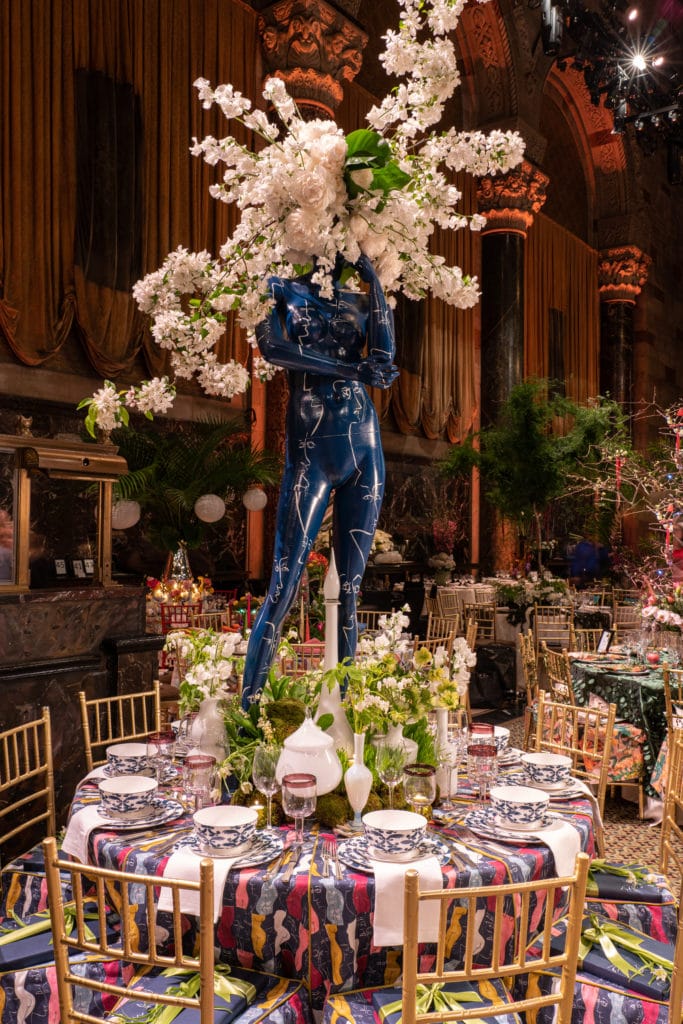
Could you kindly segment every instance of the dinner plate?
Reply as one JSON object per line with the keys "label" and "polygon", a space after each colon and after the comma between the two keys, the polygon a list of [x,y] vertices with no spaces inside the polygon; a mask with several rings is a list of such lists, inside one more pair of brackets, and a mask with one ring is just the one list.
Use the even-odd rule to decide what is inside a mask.
{"label": "dinner plate", "polygon": [[504,750],[504,752],[498,755],[498,763],[501,767],[518,761],[523,752],[520,748],[509,747]]}
{"label": "dinner plate", "polygon": [[587,796],[585,792],[579,785],[576,779],[551,786],[542,785],[541,783],[530,781],[524,773],[517,773],[506,776],[506,784],[518,785],[536,789],[545,793],[549,796],[550,800],[568,800],[576,797]]}
{"label": "dinner plate", "polygon": [[[165,766],[160,783],[162,785],[171,783],[180,777],[180,772],[177,766],[171,764]],[[102,770],[102,774],[108,778],[120,776],[121,773],[114,771],[110,765],[105,765]],[[150,768],[136,774],[151,778],[155,777],[155,770]]]}
{"label": "dinner plate", "polygon": [[[234,867],[246,867],[257,866],[272,861],[282,852],[284,845],[283,839],[280,835],[260,832],[251,841],[247,850],[234,860]],[[181,838],[176,845],[176,850],[187,849],[201,858],[206,857],[219,860],[228,858],[223,854],[203,849],[198,835],[194,832]]]}
{"label": "dinner plate", "polygon": [[508,825],[503,828],[493,808],[473,809],[464,816],[464,823],[473,832],[485,839],[491,839],[505,843],[515,843],[519,845],[526,845],[542,843],[544,841],[536,834],[544,827],[551,824],[554,819],[547,814],[544,818],[544,824],[529,830],[515,829]]}
{"label": "dinner plate", "polygon": [[442,866],[446,865],[450,858],[450,848],[439,836],[426,835],[420,842],[415,851],[414,856],[407,860],[396,861],[377,857],[365,836],[361,835],[339,843],[338,848],[338,855],[341,862],[354,869],[366,873],[374,873],[373,860],[402,865],[410,864],[429,856],[436,856]]}
{"label": "dinner plate", "polygon": [[98,814],[105,824],[113,827],[118,831],[136,830],[147,826],[165,823],[186,814],[185,810],[179,801],[158,797],[152,802],[153,812],[143,818],[129,819],[123,819],[105,814],[100,808],[96,808]]}

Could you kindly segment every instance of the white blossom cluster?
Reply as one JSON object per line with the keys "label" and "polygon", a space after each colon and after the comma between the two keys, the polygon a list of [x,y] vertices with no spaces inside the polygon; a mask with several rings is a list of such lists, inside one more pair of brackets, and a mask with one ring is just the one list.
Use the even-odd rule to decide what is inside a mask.
{"label": "white blossom cluster", "polygon": [[[194,82],[204,108],[217,104],[228,121],[238,121],[264,142],[257,153],[230,135],[193,141],[191,152],[222,170],[222,180],[210,188],[214,198],[237,206],[241,220],[216,257],[179,248],[133,288],[140,309],[151,316],[154,341],[169,352],[176,377],[195,377],[207,393],[229,398],[247,388],[248,373],[237,363],[219,364],[213,350],[224,330],[227,312],[233,311],[254,345],[253,330],[273,305],[267,282],[272,275],[291,279],[313,264],[323,297],[332,295],[332,273],[338,253],[353,265],[363,253],[371,260],[390,302],[396,291],[416,300],[430,293],[455,307],[469,308],[479,300],[478,281],[430,250],[434,229],[480,229],[486,220],[478,215],[467,218],[456,210],[462,196],[449,180],[449,171],[465,170],[478,175],[505,172],[522,160],[523,140],[514,132],[436,132],[434,128],[459,81],[452,35],[465,0],[400,0],[401,17],[398,30],[386,32],[382,64],[400,82],[367,116],[370,127],[361,134],[365,146],[358,146],[358,132],[347,135],[331,120],[304,121],[280,78],[269,78],[262,94],[282,123],[277,126],[230,85],[211,86],[204,78]],[[120,417],[107,390],[97,392],[90,400],[98,426]],[[146,390],[146,402],[153,402],[155,381]],[[272,370],[259,364],[258,374],[265,380]],[[117,394],[121,406],[127,402],[126,392]]]}
{"label": "white blossom cluster", "polygon": [[[356,660],[360,663],[380,662],[388,654],[394,654],[397,659],[402,660],[412,651],[413,644],[406,631],[410,624],[410,619],[407,612],[411,609],[406,605],[397,611],[378,618],[378,632],[372,636],[367,636],[363,633],[359,635],[356,652]],[[362,619],[362,609],[357,615]]]}
{"label": "white blossom cluster", "polygon": [[176,655],[182,676],[180,685],[182,694],[191,695],[197,701],[209,697],[227,698],[231,692],[227,684],[235,670],[235,662],[242,639],[239,633],[229,632],[218,634],[210,630],[193,630],[188,632],[182,631],[173,631],[168,633],[163,650]]}

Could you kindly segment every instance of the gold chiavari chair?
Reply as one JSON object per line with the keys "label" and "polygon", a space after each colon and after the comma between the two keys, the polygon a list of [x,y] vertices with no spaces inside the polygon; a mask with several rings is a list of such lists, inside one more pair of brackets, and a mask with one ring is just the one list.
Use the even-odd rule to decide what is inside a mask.
{"label": "gold chiavari chair", "polygon": [[102,698],[88,699],[82,690],[79,694],[87,771],[106,762],[106,747],[117,742],[141,741],[151,733],[161,731],[161,708],[160,685],[157,679],[152,690],[131,694]]}
{"label": "gold chiavari chair", "polygon": [[[609,782],[610,762],[616,710],[616,705],[610,704],[606,710],[596,707],[586,707],[564,702],[560,703],[550,700],[542,689],[539,693],[536,729],[532,750],[537,751],[549,751],[565,755],[572,760],[572,774],[594,786],[601,819],[604,814],[606,790]],[[605,844],[601,821],[594,821],[596,844],[600,855],[604,856]]]}
{"label": "gold chiavari chair", "polygon": [[[496,1020],[501,1014],[534,1013],[545,1007],[556,1008],[555,1024],[570,1024],[589,857],[579,853],[572,874],[538,881],[455,889],[420,890],[418,873],[411,869],[405,875],[402,974],[401,987],[380,989],[382,998],[400,1008],[402,1024],[440,1024],[445,1021]],[[338,1000],[340,1018],[352,1024],[358,1018],[366,1019],[372,990],[328,996],[324,1019],[335,1020]],[[419,957],[419,922],[432,909],[438,922],[435,954],[426,962]],[[568,900],[567,925],[564,949],[552,947],[553,908],[559,899]],[[533,995],[523,986],[526,975],[551,970],[557,979],[549,994]],[[489,959],[481,956],[478,920],[483,906],[493,915],[492,932],[494,938]],[[515,906],[517,927],[511,940],[513,947],[510,957],[500,958],[500,938],[506,926],[505,915],[511,904]],[[446,991],[448,986],[467,988],[467,998],[447,1006],[447,999],[431,1001],[420,998],[425,992]],[[457,914],[457,935],[463,938],[464,949],[455,961],[451,955]],[[533,899],[543,910],[537,923],[533,909]],[[516,978],[520,980],[520,994],[511,995]]]}
{"label": "gold chiavari chair", "polygon": [[280,658],[280,671],[282,675],[293,677],[301,676],[322,666],[324,659],[324,643],[288,643],[284,652]]}
{"label": "gold chiavari chair", "polygon": [[[31,836],[40,826],[42,834],[39,838],[55,835],[56,823],[51,724],[49,708],[44,707],[40,718],[0,732],[0,853],[5,861],[4,848],[17,847],[16,838]],[[34,859],[32,853],[15,858],[15,863],[27,857]]]}
{"label": "gold chiavari chair", "polygon": [[415,639],[413,642],[413,653],[415,654],[421,649],[428,649],[434,656],[440,650],[444,650],[449,658],[452,652],[454,637],[454,633],[444,636],[432,637],[428,639]]}
{"label": "gold chiavari chair", "polygon": [[534,604],[533,615],[533,631],[537,654],[540,652],[542,642],[545,641],[548,646],[555,649],[570,649],[573,626],[573,608],[560,605],[546,605]]}
{"label": "gold chiavari chair", "polygon": [[612,621],[611,625],[614,632],[614,641],[621,644],[631,637],[639,636],[642,629],[642,618],[639,606],[632,603],[619,603],[615,602],[612,608]]}
{"label": "gold chiavari chair", "polygon": [[458,635],[460,628],[460,620],[458,615],[451,617],[446,617],[435,615],[430,613],[428,617],[426,632],[426,639],[430,639],[441,636],[454,636]]}
{"label": "gold chiavari chair", "polygon": [[[674,867],[683,885],[683,729],[677,729],[670,734],[668,775],[660,840],[659,870],[664,874],[668,874]],[[683,930],[680,916],[683,912],[679,904],[679,936]]]}
{"label": "gold chiavari chair", "polygon": [[476,620],[471,618],[466,620],[465,637],[468,646],[473,652],[476,646],[478,633],[478,624]]}
{"label": "gold chiavari chair", "polygon": [[199,629],[212,630],[218,633],[222,632],[224,626],[230,626],[230,617],[227,609],[221,610],[193,612],[190,615],[190,627],[194,629]]}
{"label": "gold chiavari chair", "polygon": [[567,650],[556,651],[549,648],[544,639],[541,643],[540,654],[545,673],[545,681],[550,694],[550,699],[554,701],[575,704],[570,663]]}
{"label": "gold chiavari chair", "polygon": [[526,702],[524,712],[523,750],[528,750],[532,734],[535,727],[535,718],[538,696],[539,683],[533,634],[520,632],[518,636],[518,643],[520,654],[520,660],[525,687]]}
{"label": "gold chiavari chair", "polygon": [[[46,869],[51,913],[59,1004],[62,1024],[97,1024],[102,1021],[121,1021],[141,1015],[137,1003],[170,1009],[169,1021],[174,1010],[198,1024],[211,1024],[224,1017],[227,1007],[214,966],[214,864],[209,858],[200,860],[196,879],[176,879],[108,869],[58,859],[55,841],[47,838],[44,844]],[[295,1009],[303,999],[302,984],[257,971],[244,971],[232,969],[230,991],[244,995],[251,1004],[252,1019],[261,1020],[266,1006],[269,1012],[287,1011],[286,1004],[294,1000],[291,1012],[297,1020]],[[69,957],[73,954],[85,954],[118,965],[136,965],[136,977],[127,984],[122,970],[114,980],[89,973],[83,975]],[[105,993],[117,1000],[110,1011],[95,1017],[81,1010],[74,998],[74,985],[80,992]],[[186,953],[183,942],[188,908],[198,907],[199,929],[197,952]],[[120,932],[114,940],[106,926],[106,910],[109,894],[114,892],[120,905]],[[84,911],[84,891],[94,894],[99,920],[98,935],[90,933]],[[75,905],[73,922],[67,926],[59,872],[71,882]],[[169,909],[165,914],[163,928],[156,929],[158,892],[167,897]],[[142,903],[145,909],[145,932],[153,941],[141,941],[141,927],[135,912]],[[198,980],[198,988],[189,984],[178,990],[193,974]],[[155,940],[160,933],[167,941],[158,947]]]}
{"label": "gold chiavari chair", "polygon": [[462,614],[463,606],[463,602],[461,597],[456,590],[442,589],[437,590],[437,612],[440,616],[450,618],[458,614]]}
{"label": "gold chiavari chair", "polygon": [[472,603],[466,602],[463,606],[463,616],[466,621],[472,619],[477,623],[477,629],[476,644],[478,645],[495,642],[496,638],[496,607],[495,603]]}
{"label": "gold chiavari chair", "polygon": [[360,608],[357,611],[358,634],[360,635],[364,632],[376,632],[380,630],[380,619],[384,620],[393,613],[389,611],[385,610],[368,609]]}
{"label": "gold chiavari chair", "polygon": [[193,603],[179,604],[162,603],[160,607],[162,632],[165,634],[174,630],[190,628],[191,624],[192,616],[202,612],[202,601]]}
{"label": "gold chiavari chair", "polygon": [[596,652],[600,640],[603,633],[603,629],[587,628],[575,628],[573,632],[573,639],[571,643],[571,649],[576,651],[585,652]]}
{"label": "gold chiavari chair", "polygon": [[683,730],[683,669],[672,668],[666,663],[662,670],[664,689],[667,732],[669,740],[675,730]]}

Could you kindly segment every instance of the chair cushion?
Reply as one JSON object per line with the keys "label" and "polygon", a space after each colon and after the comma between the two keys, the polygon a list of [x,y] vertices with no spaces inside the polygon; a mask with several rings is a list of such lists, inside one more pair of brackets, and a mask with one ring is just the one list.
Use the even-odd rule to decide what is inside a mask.
{"label": "chair cushion", "polygon": [[[51,922],[48,909],[38,913],[22,918],[23,925],[12,918],[2,920],[0,924],[0,971],[17,971],[39,964],[43,964],[54,959],[54,949],[52,941]],[[89,918],[86,923],[96,937],[99,937],[100,929],[95,903],[85,903],[85,910]],[[118,932],[113,922],[107,920],[107,935],[110,942],[115,942]],[[38,926],[43,928],[35,934],[32,934],[33,929]]]}
{"label": "chair cushion", "polygon": [[[361,989],[352,992],[331,994],[326,1000],[323,1009],[322,1024],[379,1024],[397,1024],[401,1015],[401,989],[394,986],[384,986],[375,988]],[[457,991],[467,989],[481,995],[482,1005],[504,1004],[510,1002],[510,994],[500,981],[495,979],[486,983],[486,995],[474,984],[447,984],[445,990]],[[521,1024],[521,1017],[515,1013],[501,1011],[495,1018],[497,1024]],[[472,1008],[473,1003],[468,1002],[467,1006]]]}
{"label": "chair cushion", "polygon": [[[47,963],[20,970],[0,973],[0,1024],[43,1024],[59,1021],[59,1015],[55,961],[51,959]],[[75,973],[108,983],[127,984],[134,975],[134,965],[105,960],[92,956],[71,957],[72,967]],[[116,997],[109,994],[91,991],[76,986],[74,992],[74,1004],[79,1011],[103,1019],[116,1003]]]}

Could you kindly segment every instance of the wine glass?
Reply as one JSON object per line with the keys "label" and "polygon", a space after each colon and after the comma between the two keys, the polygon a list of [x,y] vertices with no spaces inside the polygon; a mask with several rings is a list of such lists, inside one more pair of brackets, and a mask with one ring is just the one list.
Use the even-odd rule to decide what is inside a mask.
{"label": "wine glass", "polygon": [[317,781],[315,775],[308,773],[291,773],[282,777],[282,806],[286,814],[294,819],[295,829],[294,845],[304,846],[304,835],[303,826],[304,818],[314,812],[316,805],[316,787]]}
{"label": "wine glass", "polygon": [[276,777],[276,769],[282,750],[281,746],[262,744],[257,746],[254,752],[252,771],[252,779],[257,790],[265,796],[267,801],[267,818],[266,831],[273,832],[272,819],[272,797],[279,787]]}
{"label": "wine glass", "polygon": [[[447,741],[439,746],[436,751],[440,778],[442,779],[440,807],[445,810],[453,810],[455,805],[452,799],[453,794],[457,792],[457,771],[463,756],[464,746],[464,730],[455,728],[448,730]],[[453,784],[453,774],[455,770],[455,788]]]}
{"label": "wine glass", "polygon": [[414,812],[424,814],[433,803],[436,796],[436,768],[432,765],[417,763],[404,766],[403,775],[404,794],[406,801]]}
{"label": "wine glass", "polygon": [[212,755],[198,754],[190,754],[185,759],[183,767],[183,787],[187,803],[191,811],[197,810],[216,802],[215,786],[217,781],[216,760]]}
{"label": "wine glass", "polygon": [[147,738],[147,757],[150,768],[154,770],[159,786],[165,781],[167,774],[167,769],[171,768],[175,749],[176,736],[172,731],[163,731],[150,734]]}
{"label": "wine glass", "polygon": [[485,805],[487,786],[495,781],[497,773],[497,749],[492,737],[488,742],[483,739],[475,739],[470,735],[467,747],[467,773],[469,778],[478,788],[478,800],[481,805]]}
{"label": "wine glass", "polygon": [[376,770],[381,781],[387,786],[389,793],[389,807],[393,809],[394,797],[394,790],[401,779],[407,758],[405,747],[401,744],[394,744],[383,742],[378,745],[376,756]]}

